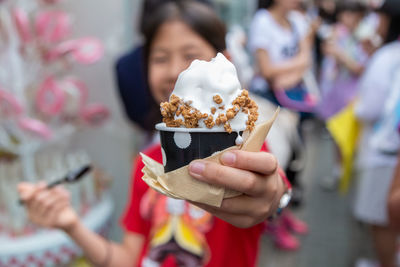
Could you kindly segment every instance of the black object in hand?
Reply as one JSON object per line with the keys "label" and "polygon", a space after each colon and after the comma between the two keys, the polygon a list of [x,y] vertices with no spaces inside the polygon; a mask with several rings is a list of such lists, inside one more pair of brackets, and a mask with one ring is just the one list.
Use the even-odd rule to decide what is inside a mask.
{"label": "black object in hand", "polygon": [[[89,165],[85,165],[80,168],[73,170],[67,173],[67,175],[62,178],[51,183],[47,185],[47,189],[50,189],[58,185],[62,184],[73,183],[77,182],[86,174],[90,171],[91,171],[92,167]],[[23,200],[19,200],[19,204],[23,205],[24,204]]]}

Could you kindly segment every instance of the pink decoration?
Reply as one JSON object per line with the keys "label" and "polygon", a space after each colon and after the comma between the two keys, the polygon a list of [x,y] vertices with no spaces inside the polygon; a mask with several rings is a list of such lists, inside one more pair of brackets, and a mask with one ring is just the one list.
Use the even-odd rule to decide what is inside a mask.
{"label": "pink decoration", "polygon": [[37,108],[44,114],[51,116],[57,115],[61,112],[65,102],[65,96],[63,91],[62,91],[54,80],[54,78],[50,76],[50,77],[46,78],[42,84],[37,94],[36,103]]}
{"label": "pink decoration", "polygon": [[[63,80],[59,83],[59,85],[63,91],[67,94],[66,89],[72,87],[78,91],[79,95],[78,104],[78,108],[77,112],[79,113],[84,109],[82,108],[86,105],[88,98],[88,89],[85,83],[76,78],[70,77]],[[65,101],[69,101],[68,99]],[[65,104],[68,105],[68,103]]]}
{"label": "pink decoration", "polygon": [[58,45],[53,49],[46,55],[45,59],[50,62],[58,59],[66,55],[70,54],[75,61],[81,64],[92,64],[98,61],[102,57],[104,53],[104,49],[100,41],[94,38],[81,38],[83,39],[72,40],[66,41]]}
{"label": "pink decoration", "polygon": [[32,39],[32,33],[31,31],[29,19],[27,13],[23,10],[18,8],[14,8],[12,12],[12,14],[14,21],[16,27],[21,40],[24,44],[28,43],[33,40]]}
{"label": "pink decoration", "polygon": [[6,116],[6,117],[11,116],[17,116],[21,115],[24,111],[22,106],[18,100],[10,93],[0,88],[0,114]]}
{"label": "pink decoration", "polygon": [[36,16],[35,27],[37,37],[41,40],[45,42],[51,43],[55,43],[59,42],[65,38],[70,32],[70,17],[66,13],[59,11],[45,11],[40,13]]}
{"label": "pink decoration", "polygon": [[75,49],[76,45],[76,41],[74,40],[68,40],[70,41],[66,41],[59,44],[54,48],[48,52],[45,56],[45,60],[49,62],[55,61],[71,52]]}
{"label": "pink decoration", "polygon": [[38,120],[25,117],[26,118],[21,118],[18,120],[18,124],[21,129],[27,132],[43,139],[48,140],[52,137],[52,133],[49,127],[42,122]]}
{"label": "pink decoration", "polygon": [[78,63],[85,64],[92,64],[96,62],[102,57],[104,53],[104,49],[103,46],[99,40],[94,38],[91,38],[87,37],[89,38],[84,38],[76,40],[76,46],[74,50],[72,52],[73,57]]}
{"label": "pink decoration", "polygon": [[89,105],[83,109],[82,114],[84,121],[90,125],[94,126],[98,126],[102,124],[109,118],[110,114],[109,110],[103,105],[101,104],[91,104]]}
{"label": "pink decoration", "polygon": [[41,0],[46,4],[55,4],[61,2],[61,0]]}

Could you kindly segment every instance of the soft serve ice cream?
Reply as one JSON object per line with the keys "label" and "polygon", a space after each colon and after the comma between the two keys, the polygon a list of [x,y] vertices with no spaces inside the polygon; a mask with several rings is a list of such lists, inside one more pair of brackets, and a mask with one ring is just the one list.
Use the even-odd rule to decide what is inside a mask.
{"label": "soft serve ice cream", "polygon": [[252,130],[258,117],[258,107],[256,103],[250,99],[247,90],[242,90],[237,75],[234,65],[220,53],[209,62],[200,60],[196,60],[192,62],[189,68],[182,72],[179,76],[173,91],[168,102],[161,103],[161,112],[167,127],[202,128],[215,129],[222,129],[230,133],[234,131]]}

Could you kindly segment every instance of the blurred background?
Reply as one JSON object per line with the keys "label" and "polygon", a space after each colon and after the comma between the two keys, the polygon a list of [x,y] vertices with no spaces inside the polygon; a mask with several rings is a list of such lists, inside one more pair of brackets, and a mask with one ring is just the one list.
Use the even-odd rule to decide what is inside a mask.
{"label": "blurred background", "polygon": [[[262,1],[214,0],[210,3],[228,27],[227,46],[243,87],[250,90],[259,104],[261,117],[269,118],[278,105],[284,107],[268,138],[271,151],[275,154],[294,186],[293,199],[283,223],[292,230],[283,230],[279,223],[267,225],[260,250],[258,266],[302,266],[306,267],[379,266],[370,228],[374,223],[364,217],[363,199],[372,196],[380,190],[360,189],[359,177],[364,175],[370,160],[359,156],[370,155],[359,147],[367,146],[363,133],[364,127],[373,128],[368,116],[383,118],[380,124],[390,123],[389,130],[397,132],[398,118],[396,106],[398,101],[400,61],[374,58],[382,47],[398,39],[398,24],[390,26],[398,16],[399,0],[386,7],[382,1],[349,1],[321,0],[300,2],[292,11],[294,37],[280,28],[261,24],[274,18],[273,11],[263,15]],[[137,154],[151,142],[154,133],[143,122],[144,115],[139,112],[141,92],[136,92],[135,77],[127,77],[132,53],[144,42],[139,27],[144,0],[73,0],[51,1],[25,0],[0,0],[0,266],[86,266],[81,250],[60,231],[39,228],[28,222],[24,209],[18,202],[16,187],[19,182],[45,180],[50,182],[79,166],[90,163],[95,169],[82,182],[67,186],[72,193],[73,205],[90,228],[117,242],[123,237],[119,222],[129,196],[132,163]],[[394,140],[381,149],[387,152],[378,168],[387,167],[394,171],[399,140],[383,133],[373,142],[383,144],[383,140]],[[268,73],[274,66],[290,59],[299,69],[285,71],[272,78]],[[278,56],[288,38],[294,39],[294,51]],[[389,88],[369,92],[374,85]],[[263,64],[265,49],[269,55],[267,63]],[[64,97],[60,99],[57,90],[65,91]],[[297,77],[292,81],[284,78],[292,75]],[[395,103],[391,103],[386,99],[389,94]],[[390,55],[400,51],[395,47]]]}

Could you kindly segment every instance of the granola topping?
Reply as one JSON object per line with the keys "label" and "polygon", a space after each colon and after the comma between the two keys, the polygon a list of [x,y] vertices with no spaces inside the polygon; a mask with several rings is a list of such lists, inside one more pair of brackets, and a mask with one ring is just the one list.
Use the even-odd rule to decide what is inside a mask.
{"label": "granola topping", "polygon": [[[163,118],[163,122],[165,122],[167,127],[177,127],[196,128],[198,127],[201,120],[206,127],[210,129],[217,125],[218,126],[223,126],[226,132],[231,133],[232,129],[230,121],[235,118],[238,113],[242,112],[248,115],[248,118],[246,122],[246,129],[250,131],[255,127],[255,123],[258,118],[258,105],[250,98],[247,90],[242,90],[241,94],[232,102],[232,108],[227,109],[226,112],[221,112],[218,116],[214,116],[217,110],[215,107],[211,107],[210,114],[202,113],[197,109],[192,107],[190,101],[185,102],[176,95],[172,94],[169,102],[165,102],[161,103],[160,108]],[[214,102],[219,105],[223,102],[219,95],[215,95],[213,98]],[[225,106],[222,106],[218,109],[225,110]]]}
{"label": "granola topping", "polygon": [[221,99],[220,95],[214,95],[213,98],[214,102],[219,105],[220,104],[223,102],[222,97]]}

